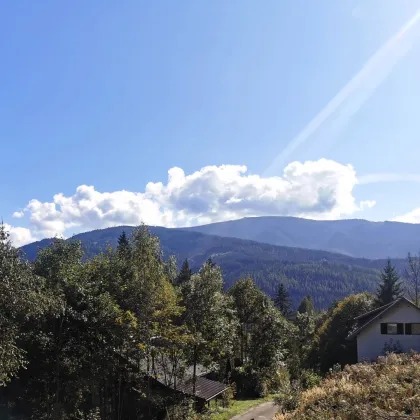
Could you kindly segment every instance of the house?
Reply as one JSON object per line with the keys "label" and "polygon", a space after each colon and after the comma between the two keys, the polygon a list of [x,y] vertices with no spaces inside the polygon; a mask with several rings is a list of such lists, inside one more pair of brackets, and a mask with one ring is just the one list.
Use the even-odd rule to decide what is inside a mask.
{"label": "house", "polygon": [[356,329],[348,336],[348,340],[357,339],[357,358],[358,362],[365,361],[374,361],[378,356],[382,356],[388,351],[408,352],[412,350],[420,352],[420,308],[406,298],[402,297],[390,303],[355,318],[357,324]]}

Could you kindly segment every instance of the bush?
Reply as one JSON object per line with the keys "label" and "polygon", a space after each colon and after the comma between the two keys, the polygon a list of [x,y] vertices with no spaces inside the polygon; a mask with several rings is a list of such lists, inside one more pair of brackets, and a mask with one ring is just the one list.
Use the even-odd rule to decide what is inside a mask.
{"label": "bush", "polygon": [[299,404],[294,412],[284,413],[294,403],[289,399],[283,398],[283,413],[277,416],[277,420],[348,419],[359,419],[370,420],[384,418],[415,418],[420,415],[420,355],[396,354],[391,354],[385,357],[380,357],[376,363],[363,363],[347,366],[340,372],[333,373],[323,380],[320,385],[302,392]]}
{"label": "bush", "polygon": [[258,378],[255,388],[255,393],[258,398],[263,398],[267,396],[269,392],[268,389],[267,382],[260,378]]}
{"label": "bush", "polygon": [[300,401],[301,389],[299,381],[295,380],[291,382],[286,387],[277,394],[274,400],[279,409],[280,413],[284,413],[288,411],[295,410],[298,406]]}
{"label": "bush", "polygon": [[193,399],[189,398],[185,398],[185,399],[174,405],[166,409],[166,413],[165,420],[195,420],[208,418],[209,416],[205,414],[198,414],[194,409],[194,403]]}
{"label": "bush", "polygon": [[256,388],[258,380],[256,372],[255,372],[248,368],[240,367],[234,369],[231,374],[231,379],[236,385],[237,396],[241,398],[255,398],[259,395],[256,394]]}
{"label": "bush", "polygon": [[290,387],[290,376],[289,371],[285,368],[281,368],[276,371],[269,379],[267,383],[269,390],[269,392],[274,393],[282,392]]}
{"label": "bush", "polygon": [[233,382],[225,392],[224,391],[223,398],[223,407],[227,408],[230,407],[231,404],[236,394],[236,384],[234,383]]}
{"label": "bush", "polygon": [[249,367],[240,367],[242,368],[237,368],[232,371],[231,379],[236,385],[237,396],[241,398],[260,398],[264,397],[268,395],[268,381],[266,375],[262,372],[253,370]]}
{"label": "bush", "polygon": [[322,377],[312,370],[308,369],[306,369],[301,372],[299,379],[300,384],[301,388],[305,390],[308,389],[315,387],[313,386],[318,386],[322,380]]}

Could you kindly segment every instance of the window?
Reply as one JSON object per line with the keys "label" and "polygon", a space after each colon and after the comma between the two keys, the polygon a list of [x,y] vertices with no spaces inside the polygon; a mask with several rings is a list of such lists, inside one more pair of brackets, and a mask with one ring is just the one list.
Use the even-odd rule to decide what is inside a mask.
{"label": "window", "polygon": [[410,335],[420,335],[420,323],[406,323],[405,326],[405,334]]}
{"label": "window", "polygon": [[404,334],[404,324],[402,323],[382,323],[381,326],[381,334],[394,335],[399,335]]}

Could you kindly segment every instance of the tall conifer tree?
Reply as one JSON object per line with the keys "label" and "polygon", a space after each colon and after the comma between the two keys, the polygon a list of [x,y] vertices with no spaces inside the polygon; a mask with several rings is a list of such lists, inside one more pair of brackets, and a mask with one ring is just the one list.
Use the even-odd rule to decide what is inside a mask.
{"label": "tall conifer tree", "polygon": [[378,307],[390,303],[403,295],[403,292],[401,282],[399,276],[396,271],[395,267],[391,264],[391,260],[389,258],[384,268],[381,273],[381,283],[379,284],[376,297],[375,302]]}
{"label": "tall conifer tree", "polygon": [[275,305],[280,312],[281,312],[283,316],[287,317],[290,315],[291,311],[291,307],[290,298],[288,293],[283,283],[281,283],[278,288],[278,290],[274,300]]}

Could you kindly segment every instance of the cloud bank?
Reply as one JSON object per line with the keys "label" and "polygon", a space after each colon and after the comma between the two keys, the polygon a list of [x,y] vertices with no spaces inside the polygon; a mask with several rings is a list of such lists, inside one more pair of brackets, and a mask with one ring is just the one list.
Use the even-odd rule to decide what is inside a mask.
{"label": "cloud bank", "polygon": [[82,185],[78,187],[73,195],[67,196],[61,193],[54,195],[51,201],[45,202],[33,199],[21,210],[15,212],[13,216],[21,220],[27,219],[29,228],[19,227],[10,227],[12,238],[17,246],[37,239],[59,235],[66,236],[89,230],[121,225],[137,225],[141,223],[171,227],[189,226],[252,216],[275,215],[305,217],[317,219],[335,219],[351,215],[360,210],[371,207],[375,204],[372,200],[357,203],[353,195],[353,188],[358,183],[355,171],[351,165],[344,165],[331,160],[321,159],[317,161],[293,162],[286,166],[281,176],[264,177],[249,173],[246,166],[236,165],[207,166],[191,174],[186,175],[180,167],[174,167],[169,170],[167,182],[149,182],[142,192],[121,191],[107,192],[97,191],[94,186]]}
{"label": "cloud bank", "polygon": [[10,236],[10,240],[11,240],[14,246],[18,247],[34,241],[38,239],[37,238],[33,236],[30,230],[30,229],[22,227],[14,227],[6,223],[4,223],[5,228],[7,232],[8,232]]}
{"label": "cloud bank", "polygon": [[415,224],[420,223],[420,208],[418,208],[411,211],[400,216],[394,218],[393,221],[401,222],[406,223],[411,223]]}

